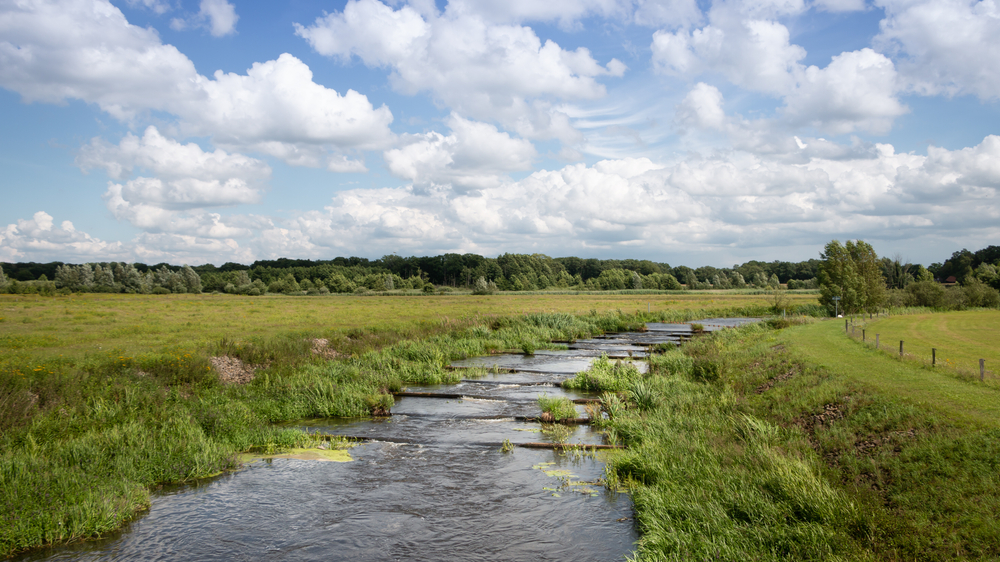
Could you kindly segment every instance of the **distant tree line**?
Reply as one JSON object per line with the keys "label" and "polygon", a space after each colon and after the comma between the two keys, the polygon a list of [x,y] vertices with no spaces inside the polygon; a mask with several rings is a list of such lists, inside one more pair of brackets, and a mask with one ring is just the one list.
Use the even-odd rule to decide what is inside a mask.
{"label": "distant tree line", "polygon": [[71,291],[76,292],[125,292],[148,293],[216,291],[252,295],[269,293],[312,294],[399,290],[433,290],[447,287],[494,291],[524,291],[554,289],[597,290],[652,290],[765,288],[788,284],[789,288],[817,288],[815,279],[819,259],[796,263],[752,261],[729,268],[672,266],[648,260],[606,260],[571,257],[553,258],[540,254],[506,254],[493,258],[472,254],[449,254],[421,257],[386,256],[375,260],[357,257],[316,260],[282,259],[257,261],[250,265],[226,263],[219,267],[209,264],[194,267],[165,264],[148,265],[107,262],[76,265],[59,262],[2,264],[8,290],[35,292]]}
{"label": "distant tree line", "polygon": [[[358,257],[339,257],[329,260],[307,260],[295,259],[259,260],[249,265],[229,262],[217,267],[211,264],[191,267],[184,265],[101,262],[75,265],[60,262],[0,264],[0,292],[90,292],[151,293],[218,292],[249,295],[272,293],[299,294],[354,293],[393,291],[429,291],[463,288],[483,294],[499,291],[525,291],[555,289],[600,291],[645,289],[650,290],[757,288],[819,289],[822,266],[833,256],[829,244],[820,258],[797,262],[753,260],[730,268],[676,266],[648,260],[565,257],[554,258],[540,254],[504,254],[492,259],[476,254],[447,254],[425,257],[388,255],[374,260]],[[1000,288],[1000,247],[992,246],[974,253],[966,250],[955,252],[949,260],[926,267],[870,254],[870,270],[877,270],[887,290],[907,290],[914,283],[942,281],[953,275],[963,287],[976,280],[989,287]]]}

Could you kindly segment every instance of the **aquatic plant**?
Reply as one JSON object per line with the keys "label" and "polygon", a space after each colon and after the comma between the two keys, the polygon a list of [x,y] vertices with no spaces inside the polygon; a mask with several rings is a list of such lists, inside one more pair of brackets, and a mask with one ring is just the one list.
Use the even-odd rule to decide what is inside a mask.
{"label": "aquatic plant", "polygon": [[672,349],[664,353],[651,355],[648,359],[649,370],[651,373],[677,376],[685,376],[689,375],[693,366],[693,359],[678,348],[672,346]]}
{"label": "aquatic plant", "polygon": [[601,397],[601,406],[611,420],[615,419],[625,412],[626,408],[626,404],[617,393],[608,392],[604,392]]}
{"label": "aquatic plant", "polygon": [[572,389],[599,391],[604,390],[620,391],[625,390],[636,380],[642,377],[636,365],[630,362],[616,361],[612,362],[605,353],[595,361],[587,371],[580,372],[574,377],[563,382],[562,387]]}
{"label": "aquatic plant", "polygon": [[649,411],[654,409],[658,405],[660,400],[659,396],[652,386],[641,380],[637,380],[631,384],[627,392],[630,401],[641,411]]}
{"label": "aquatic plant", "polygon": [[564,396],[552,397],[544,395],[538,397],[538,403],[543,413],[548,413],[556,420],[560,420],[570,418],[577,418],[577,412],[573,402]]}

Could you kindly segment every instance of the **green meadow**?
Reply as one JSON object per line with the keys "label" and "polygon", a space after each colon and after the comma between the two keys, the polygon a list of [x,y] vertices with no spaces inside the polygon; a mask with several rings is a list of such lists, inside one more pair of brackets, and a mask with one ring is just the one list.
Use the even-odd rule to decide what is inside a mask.
{"label": "green meadow", "polygon": [[961,311],[948,314],[922,313],[879,318],[866,324],[866,338],[873,338],[877,332],[880,336],[880,346],[890,353],[898,353],[899,341],[904,341],[904,352],[912,358],[930,364],[932,356],[931,349],[936,349],[937,366],[969,375],[979,376],[979,359],[985,359],[985,367],[991,374],[993,380],[997,379],[996,373],[1000,372],[1000,311],[994,310]]}
{"label": "green meadow", "polygon": [[[280,424],[302,418],[371,416],[392,408],[392,392],[414,384],[454,382],[460,375],[445,368],[451,360],[506,351],[523,352],[554,347],[552,342],[641,327],[647,321],[687,321],[706,316],[772,316],[767,322],[700,336],[680,349],[663,348],[651,357],[648,374],[605,360],[566,385],[601,392],[602,404],[587,411],[608,439],[628,447],[609,456],[605,484],[631,490],[640,537],[635,556],[642,560],[884,560],[998,559],[1000,550],[1000,389],[994,384],[898,357],[848,336],[841,321],[792,315],[796,311],[816,313],[816,293],[789,293],[784,300],[762,292],[691,292],[676,294],[586,294],[257,297],[226,295],[77,295],[50,297],[3,295],[0,302],[0,553],[7,554],[38,546],[99,536],[142,514],[159,485],[201,479],[238,468],[245,455],[273,455],[313,448],[319,438]],[[977,355],[982,335],[995,331],[996,311],[901,315],[874,321],[866,327],[909,338],[937,327],[927,341],[951,339],[965,357]],[[223,382],[212,358],[224,356],[257,367],[252,380],[239,385]],[[539,405],[556,418],[572,416],[570,404],[552,400]]]}

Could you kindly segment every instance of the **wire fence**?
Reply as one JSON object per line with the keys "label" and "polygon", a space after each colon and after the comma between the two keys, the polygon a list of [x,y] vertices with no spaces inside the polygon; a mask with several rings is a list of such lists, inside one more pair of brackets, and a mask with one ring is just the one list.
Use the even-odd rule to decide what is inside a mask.
{"label": "wire fence", "polygon": [[905,340],[888,340],[864,324],[852,323],[850,319],[845,319],[844,332],[850,338],[873,349],[902,361],[954,375],[963,380],[981,382],[990,386],[1000,386],[1000,375],[988,368],[992,366],[984,358],[972,359],[950,359],[947,347],[907,346]]}

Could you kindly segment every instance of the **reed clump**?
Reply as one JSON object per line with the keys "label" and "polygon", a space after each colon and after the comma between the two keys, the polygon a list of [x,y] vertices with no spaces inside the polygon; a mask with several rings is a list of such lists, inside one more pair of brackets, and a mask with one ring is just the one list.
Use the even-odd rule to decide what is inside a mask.
{"label": "reed clump", "polygon": [[595,361],[587,371],[580,372],[574,377],[563,382],[561,387],[571,389],[597,391],[623,391],[641,378],[642,374],[634,363],[620,360],[612,361],[604,353],[600,358]]}
{"label": "reed clump", "polygon": [[543,419],[546,419],[546,414],[556,421],[575,418],[578,416],[575,406],[571,400],[565,396],[551,397],[542,394],[537,400],[540,408],[543,413]]}

